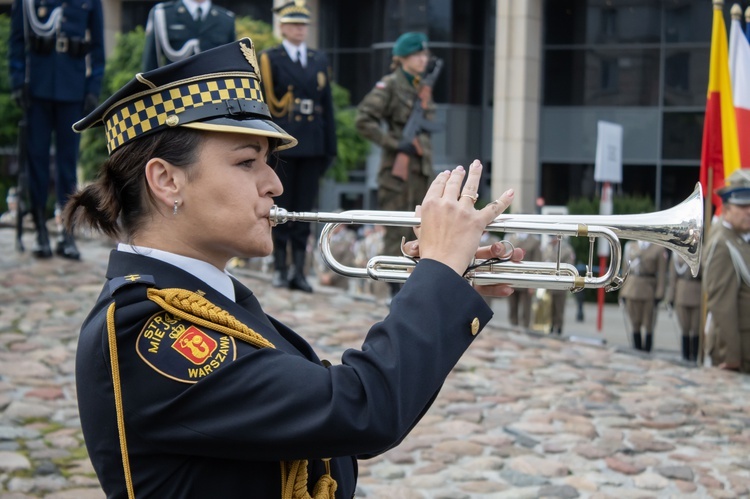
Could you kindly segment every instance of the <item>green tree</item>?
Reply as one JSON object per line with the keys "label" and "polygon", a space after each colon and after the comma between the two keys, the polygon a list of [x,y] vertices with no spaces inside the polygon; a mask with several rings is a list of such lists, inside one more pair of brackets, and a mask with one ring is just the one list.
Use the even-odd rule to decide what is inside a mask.
{"label": "green tree", "polygon": [[[105,74],[102,86],[102,95],[104,99],[108,98],[133,78],[136,73],[140,72],[143,49],[145,42],[145,33],[143,28],[139,26],[131,32],[117,35],[115,48],[106,62]],[[84,131],[82,135],[79,162],[83,181],[90,180],[94,178],[99,167],[108,157],[105,135],[100,127]]]}
{"label": "green tree", "polygon": [[334,163],[328,171],[327,176],[341,182],[348,181],[348,171],[362,169],[370,147],[368,142],[357,133],[355,126],[356,108],[351,107],[350,91],[332,81],[332,89],[335,117],[338,155]]}
{"label": "green tree", "polygon": [[263,50],[279,44],[281,42],[273,35],[273,30],[271,25],[262,21],[253,19],[247,16],[236,17],[235,27],[237,38],[247,37],[251,39],[257,53],[259,53]]}
{"label": "green tree", "polygon": [[7,42],[10,38],[11,26],[9,16],[4,14],[0,16],[0,38],[3,42],[0,45],[0,88],[0,116],[2,116],[2,120],[0,120],[0,147],[15,147],[17,142],[17,126],[22,114],[21,109],[12,102],[11,95],[10,81],[8,59],[9,45]]}

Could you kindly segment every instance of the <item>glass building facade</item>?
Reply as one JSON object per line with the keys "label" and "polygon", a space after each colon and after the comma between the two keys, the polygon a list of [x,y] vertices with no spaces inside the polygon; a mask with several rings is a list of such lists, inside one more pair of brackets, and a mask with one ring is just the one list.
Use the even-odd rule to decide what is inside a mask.
{"label": "glass building facade", "polygon": [[[570,197],[592,196],[595,187],[593,176],[597,120],[605,120],[621,124],[623,128],[623,193],[649,196],[659,208],[670,207],[682,201],[694,188],[699,176],[703,120],[707,91],[713,4],[707,0],[545,0],[544,7],[542,106],[540,124],[540,192],[549,204],[564,204]],[[724,9],[728,17],[730,2]]]}
{"label": "glass building facade", "polygon": [[353,2],[349,0],[319,0],[319,47],[327,52],[331,61],[336,81],[351,92],[352,103],[356,105],[382,76],[390,72],[392,43],[405,31],[419,31],[428,34],[430,50],[435,56],[444,60],[443,70],[435,86],[433,94],[438,107],[438,119],[445,124],[445,130],[436,134],[433,141],[436,169],[443,169],[447,165],[463,164],[478,156],[487,163],[491,155],[492,50],[494,45],[494,0],[373,0],[366,2]]}
{"label": "glass building facade", "polygon": [[[711,0],[530,0],[542,21],[539,35],[540,67],[538,133],[538,160],[522,167],[536,185],[537,194],[549,205],[565,205],[571,198],[597,196],[594,178],[597,121],[604,120],[623,125],[623,183],[617,188],[621,193],[650,196],[659,210],[677,204],[691,193],[698,178],[709,63],[712,9]],[[389,69],[392,43],[405,31],[427,32],[432,52],[446,63],[433,92],[445,130],[434,137],[436,171],[479,157],[492,172],[493,83],[495,58],[496,12],[514,8],[491,0],[371,0],[363,3],[346,0],[319,0],[313,2],[317,39],[312,43],[328,53],[337,83],[350,91],[352,104],[356,104]],[[106,6],[121,9],[119,24],[122,32],[144,24],[154,1],[124,0]],[[213,1],[240,14],[271,23],[274,0]],[[732,1],[723,6],[728,30],[730,25],[729,12]],[[745,11],[750,0],[737,1]],[[3,8],[9,8],[9,1],[0,0]]]}

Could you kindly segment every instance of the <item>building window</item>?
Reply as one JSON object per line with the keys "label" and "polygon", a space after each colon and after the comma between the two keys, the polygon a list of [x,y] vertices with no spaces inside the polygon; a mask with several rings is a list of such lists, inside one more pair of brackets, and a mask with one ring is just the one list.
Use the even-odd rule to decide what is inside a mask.
{"label": "building window", "polygon": [[555,106],[656,106],[658,102],[659,51],[655,49],[575,49],[546,50],[544,65],[544,105]]}

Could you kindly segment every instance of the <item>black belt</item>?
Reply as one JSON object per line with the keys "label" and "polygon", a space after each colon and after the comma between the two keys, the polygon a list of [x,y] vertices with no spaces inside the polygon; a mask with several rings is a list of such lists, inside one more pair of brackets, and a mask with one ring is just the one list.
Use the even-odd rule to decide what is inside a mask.
{"label": "black belt", "polygon": [[304,115],[322,114],[322,106],[316,106],[313,99],[295,99],[293,109],[294,113]]}
{"label": "black belt", "polygon": [[91,51],[91,44],[88,40],[77,37],[68,37],[64,35],[58,36],[39,36],[32,33],[29,35],[30,49],[36,53],[44,55],[50,54],[53,50],[59,53],[66,53],[72,57],[79,58],[86,56]]}

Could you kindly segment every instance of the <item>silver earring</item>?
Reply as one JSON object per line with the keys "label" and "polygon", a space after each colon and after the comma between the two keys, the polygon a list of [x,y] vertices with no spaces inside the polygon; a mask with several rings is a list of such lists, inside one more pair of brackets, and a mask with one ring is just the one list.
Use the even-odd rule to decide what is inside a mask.
{"label": "silver earring", "polygon": [[174,200],[173,211],[173,215],[177,215],[178,207],[178,201],[176,200]]}

